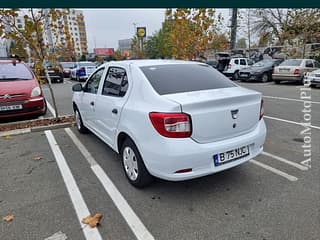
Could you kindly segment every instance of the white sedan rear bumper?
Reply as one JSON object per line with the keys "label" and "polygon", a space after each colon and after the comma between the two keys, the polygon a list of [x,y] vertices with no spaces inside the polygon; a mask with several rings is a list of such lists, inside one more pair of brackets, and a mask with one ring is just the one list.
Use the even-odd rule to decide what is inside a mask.
{"label": "white sedan rear bumper", "polygon": [[[178,181],[190,179],[212,174],[221,171],[237,166],[257,156],[262,151],[266,136],[266,127],[264,121],[260,120],[255,129],[248,133],[234,138],[210,143],[201,144],[196,142],[190,138],[183,138],[179,139],[165,138],[160,136],[156,139],[143,142],[140,146],[140,151],[148,171],[153,175],[160,178],[173,181]],[[213,155],[216,154],[249,145],[250,155],[218,166],[214,166]],[[175,171],[192,168],[192,171],[183,173],[175,173]],[[155,151],[155,144],[158,146]]]}

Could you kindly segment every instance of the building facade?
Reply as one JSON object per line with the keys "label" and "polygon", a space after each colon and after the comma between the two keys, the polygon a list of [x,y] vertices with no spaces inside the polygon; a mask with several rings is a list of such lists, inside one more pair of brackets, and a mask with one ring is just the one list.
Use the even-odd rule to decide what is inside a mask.
{"label": "building facade", "polygon": [[[51,19],[47,19],[47,23],[44,23],[44,28],[49,30],[44,30],[44,43],[49,46],[51,41],[55,47],[61,50],[66,49],[73,52],[76,58],[77,57],[88,54],[87,40],[85,22],[83,13],[81,10],[69,9],[71,10],[58,9],[62,11],[65,11],[63,16],[59,19],[53,22]],[[45,25],[54,24],[57,26],[56,32],[49,28],[51,27],[46,27]]]}

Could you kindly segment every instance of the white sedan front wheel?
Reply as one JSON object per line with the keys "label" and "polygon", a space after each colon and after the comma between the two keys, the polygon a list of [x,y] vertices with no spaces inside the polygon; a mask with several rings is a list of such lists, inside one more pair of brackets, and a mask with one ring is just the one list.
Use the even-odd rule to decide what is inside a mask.
{"label": "white sedan front wheel", "polygon": [[75,118],[76,126],[79,132],[81,133],[85,133],[89,130],[83,125],[83,123],[80,113],[78,109],[75,109]]}

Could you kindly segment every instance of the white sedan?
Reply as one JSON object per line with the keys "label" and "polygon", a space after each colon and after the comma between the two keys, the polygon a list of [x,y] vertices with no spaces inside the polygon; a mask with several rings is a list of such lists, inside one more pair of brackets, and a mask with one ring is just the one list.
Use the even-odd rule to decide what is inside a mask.
{"label": "white sedan", "polygon": [[124,171],[130,183],[137,187],[142,187],[148,184],[156,177],[168,180],[177,181],[195,178],[211,174],[234,167],[251,159],[261,153],[266,135],[266,129],[263,117],[263,101],[260,93],[240,87],[213,68],[203,63],[171,60],[133,60],[127,61],[110,62],[99,66],[83,85],[77,84],[73,86],[73,103],[78,131],[85,133],[88,129],[92,132],[122,156],[122,163]]}

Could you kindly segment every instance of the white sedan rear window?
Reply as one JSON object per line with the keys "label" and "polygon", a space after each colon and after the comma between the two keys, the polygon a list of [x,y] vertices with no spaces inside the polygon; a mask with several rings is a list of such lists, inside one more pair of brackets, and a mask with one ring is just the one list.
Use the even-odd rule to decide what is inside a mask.
{"label": "white sedan rear window", "polygon": [[215,89],[231,87],[237,86],[235,84],[222,74],[213,68],[207,65],[201,64],[169,64],[167,65],[161,65],[141,67],[140,68],[149,81],[152,86],[158,94],[162,95],[167,94],[186,92],[197,91],[211,89]]}

